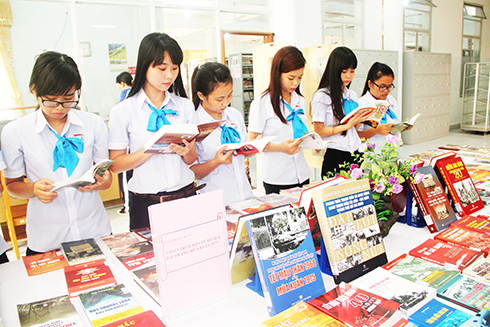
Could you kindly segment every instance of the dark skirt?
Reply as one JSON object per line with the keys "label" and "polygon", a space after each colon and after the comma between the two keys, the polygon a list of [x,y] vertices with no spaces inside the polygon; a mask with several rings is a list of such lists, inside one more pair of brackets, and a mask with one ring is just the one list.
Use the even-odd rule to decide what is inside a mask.
{"label": "dark skirt", "polygon": [[309,179],[306,179],[306,180],[302,182],[297,184],[287,185],[282,185],[270,184],[263,182],[264,187],[265,189],[265,193],[268,194],[275,193],[279,194],[281,189],[288,189],[296,187],[301,187],[304,185],[309,184]]}
{"label": "dark skirt", "polygon": [[[321,174],[323,178],[328,177],[333,177],[342,170],[349,171],[350,165],[356,163],[360,162],[350,152],[333,149],[328,148],[325,154],[323,161]],[[342,168],[338,166],[345,163],[348,164]],[[360,155],[359,151],[354,151],[354,155],[356,154]]]}

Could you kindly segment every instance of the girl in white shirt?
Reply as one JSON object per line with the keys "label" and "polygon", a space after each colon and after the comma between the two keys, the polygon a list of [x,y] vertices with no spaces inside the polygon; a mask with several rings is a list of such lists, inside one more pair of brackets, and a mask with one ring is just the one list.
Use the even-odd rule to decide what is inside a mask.
{"label": "girl in white shirt", "polygon": [[[4,263],[9,262],[6,252],[9,248],[3,237],[3,235],[1,229],[0,230],[0,264]],[[0,170],[4,170],[6,168],[5,164],[3,160],[3,157],[0,152]],[[3,192],[3,185],[4,184],[0,183],[0,197]],[[9,195],[5,195],[3,196],[7,196]]]}
{"label": "girl in white shirt", "polygon": [[243,155],[233,156],[233,151],[226,151],[225,143],[238,143],[247,141],[247,133],[242,114],[234,108],[228,106],[232,100],[233,90],[233,80],[228,67],[220,63],[209,63],[196,67],[192,76],[192,99],[195,107],[199,122],[202,123],[219,120],[227,120],[222,125],[204,140],[196,144],[198,155],[197,163],[191,167],[195,174],[199,184],[207,184],[201,192],[209,192],[219,189],[223,190],[224,201],[225,205],[246,200],[253,197],[252,190],[245,172],[245,159]]}
{"label": "girl in white shirt", "polygon": [[[320,135],[324,140],[332,140],[334,143],[329,144],[325,153],[321,173],[323,177],[330,177],[342,170],[349,170],[350,164],[356,162],[355,157],[358,152],[361,141],[357,133],[356,128],[360,122],[364,121],[369,115],[365,113],[356,113],[346,124],[339,124],[343,117],[357,107],[357,94],[353,91],[349,89],[350,84],[354,77],[357,64],[357,59],[354,53],[348,47],[337,47],[332,52],[329,57],[326,67],[321,79],[318,89],[312,97],[311,101],[312,115],[312,119],[314,126],[314,131]],[[340,166],[345,164],[345,168]]]}
{"label": "girl in white shirt", "polygon": [[174,144],[168,145],[173,154],[144,154],[144,145],[160,127],[166,124],[182,124],[197,123],[193,103],[187,99],[180,71],[180,65],[183,60],[183,52],[176,41],[164,33],[151,33],[143,38],[139,48],[135,78],[129,96],[113,108],[110,115],[109,153],[110,159],[114,160],[110,170],[116,173],[133,169],[133,177],[128,181],[130,230],[149,227],[148,206],[154,204],[196,194],[195,177],[189,166],[198,158],[194,140],[190,143],[184,140],[185,146]]}
{"label": "girl in white shirt", "polygon": [[[62,242],[105,236],[111,234],[111,227],[101,199],[97,191],[109,188],[112,182],[112,175],[107,170],[102,177],[95,175],[97,183],[76,189],[68,188],[58,192],[51,192],[54,182],[80,178],[95,163],[108,158],[107,137],[107,128],[100,116],[72,109],[77,107],[81,86],[81,79],[76,63],[67,55],[55,52],[46,52],[37,57],[30,80],[30,89],[36,98],[39,106],[35,112],[13,121],[5,126],[2,133],[2,153],[7,167],[4,172],[8,194],[18,198],[28,199],[26,228],[28,241],[27,256],[60,248]],[[23,179],[25,174],[28,180]]]}
{"label": "girl in white shirt", "polygon": [[262,152],[261,174],[266,194],[277,193],[281,190],[300,186],[309,183],[309,169],[300,146],[301,141],[296,140],[308,132],[305,122],[306,101],[299,91],[299,87],[303,74],[306,61],[300,50],[292,46],[280,48],[273,58],[271,68],[270,83],[266,91],[252,102],[250,108],[248,132],[249,140],[255,140],[260,134],[264,137],[276,136]]}
{"label": "girl in white shirt", "polygon": [[381,148],[382,144],[386,142],[386,135],[388,135],[394,124],[399,122],[400,113],[398,104],[395,98],[390,95],[390,93],[395,87],[393,83],[394,79],[394,74],[392,69],[387,65],[376,61],[369,70],[361,98],[359,98],[359,106],[364,107],[375,107],[375,100],[385,100],[389,102],[390,106],[388,110],[385,114],[377,128],[372,128],[369,126],[364,124],[358,129],[358,133],[361,138],[368,139],[371,144],[376,144],[375,151],[379,153]]}

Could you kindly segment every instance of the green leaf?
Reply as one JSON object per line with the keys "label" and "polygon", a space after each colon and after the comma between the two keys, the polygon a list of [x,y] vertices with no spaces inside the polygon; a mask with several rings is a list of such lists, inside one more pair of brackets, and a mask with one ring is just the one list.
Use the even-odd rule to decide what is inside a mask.
{"label": "green leaf", "polygon": [[375,163],[373,163],[371,169],[371,171],[374,173],[372,174],[378,175],[382,173],[382,169]]}

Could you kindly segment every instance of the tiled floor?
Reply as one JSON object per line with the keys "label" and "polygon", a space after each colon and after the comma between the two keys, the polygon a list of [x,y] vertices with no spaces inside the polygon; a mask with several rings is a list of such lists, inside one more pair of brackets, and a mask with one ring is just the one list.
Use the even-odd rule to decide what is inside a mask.
{"label": "tiled floor", "polygon": [[[440,145],[451,144],[468,145],[480,147],[490,148],[490,135],[486,136],[478,133],[462,133],[458,131],[450,132],[448,136],[434,140],[416,144],[414,145],[405,145],[400,148],[400,157],[405,157],[419,152],[433,149]],[[111,223],[112,229],[114,233],[124,232],[129,230],[129,215],[118,215],[117,212],[122,206],[117,206],[115,207],[107,208],[107,212]],[[19,244],[20,246],[21,255],[25,254],[26,242],[24,241]],[[15,255],[11,249],[7,253],[10,260],[15,260]],[[251,167],[252,178],[255,173],[253,164]]]}

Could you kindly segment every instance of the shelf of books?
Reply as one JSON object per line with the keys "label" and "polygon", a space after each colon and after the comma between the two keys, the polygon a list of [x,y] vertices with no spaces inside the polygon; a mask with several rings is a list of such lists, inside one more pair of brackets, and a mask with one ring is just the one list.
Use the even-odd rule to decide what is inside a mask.
{"label": "shelf of books", "polygon": [[231,106],[242,112],[244,116],[245,124],[248,125],[248,114],[250,105],[254,98],[254,83],[253,62],[253,58],[252,54],[244,53],[238,53],[240,54],[229,55],[228,59],[228,63],[233,79],[233,96]]}
{"label": "shelf of books", "polygon": [[[57,250],[0,265],[0,326],[142,326],[199,327],[247,326],[406,326],[409,322],[414,326],[486,326],[490,312],[490,212],[488,205],[490,188],[490,150],[449,145],[418,156],[426,165],[412,168],[425,175],[408,191],[407,203],[411,217],[405,217],[394,224],[386,237],[381,236],[375,202],[368,179],[350,179],[340,176],[317,183],[224,206],[221,190],[155,205],[149,208],[151,228],[119,233],[104,237],[62,243]],[[412,219],[421,219],[425,224],[409,224]]]}

